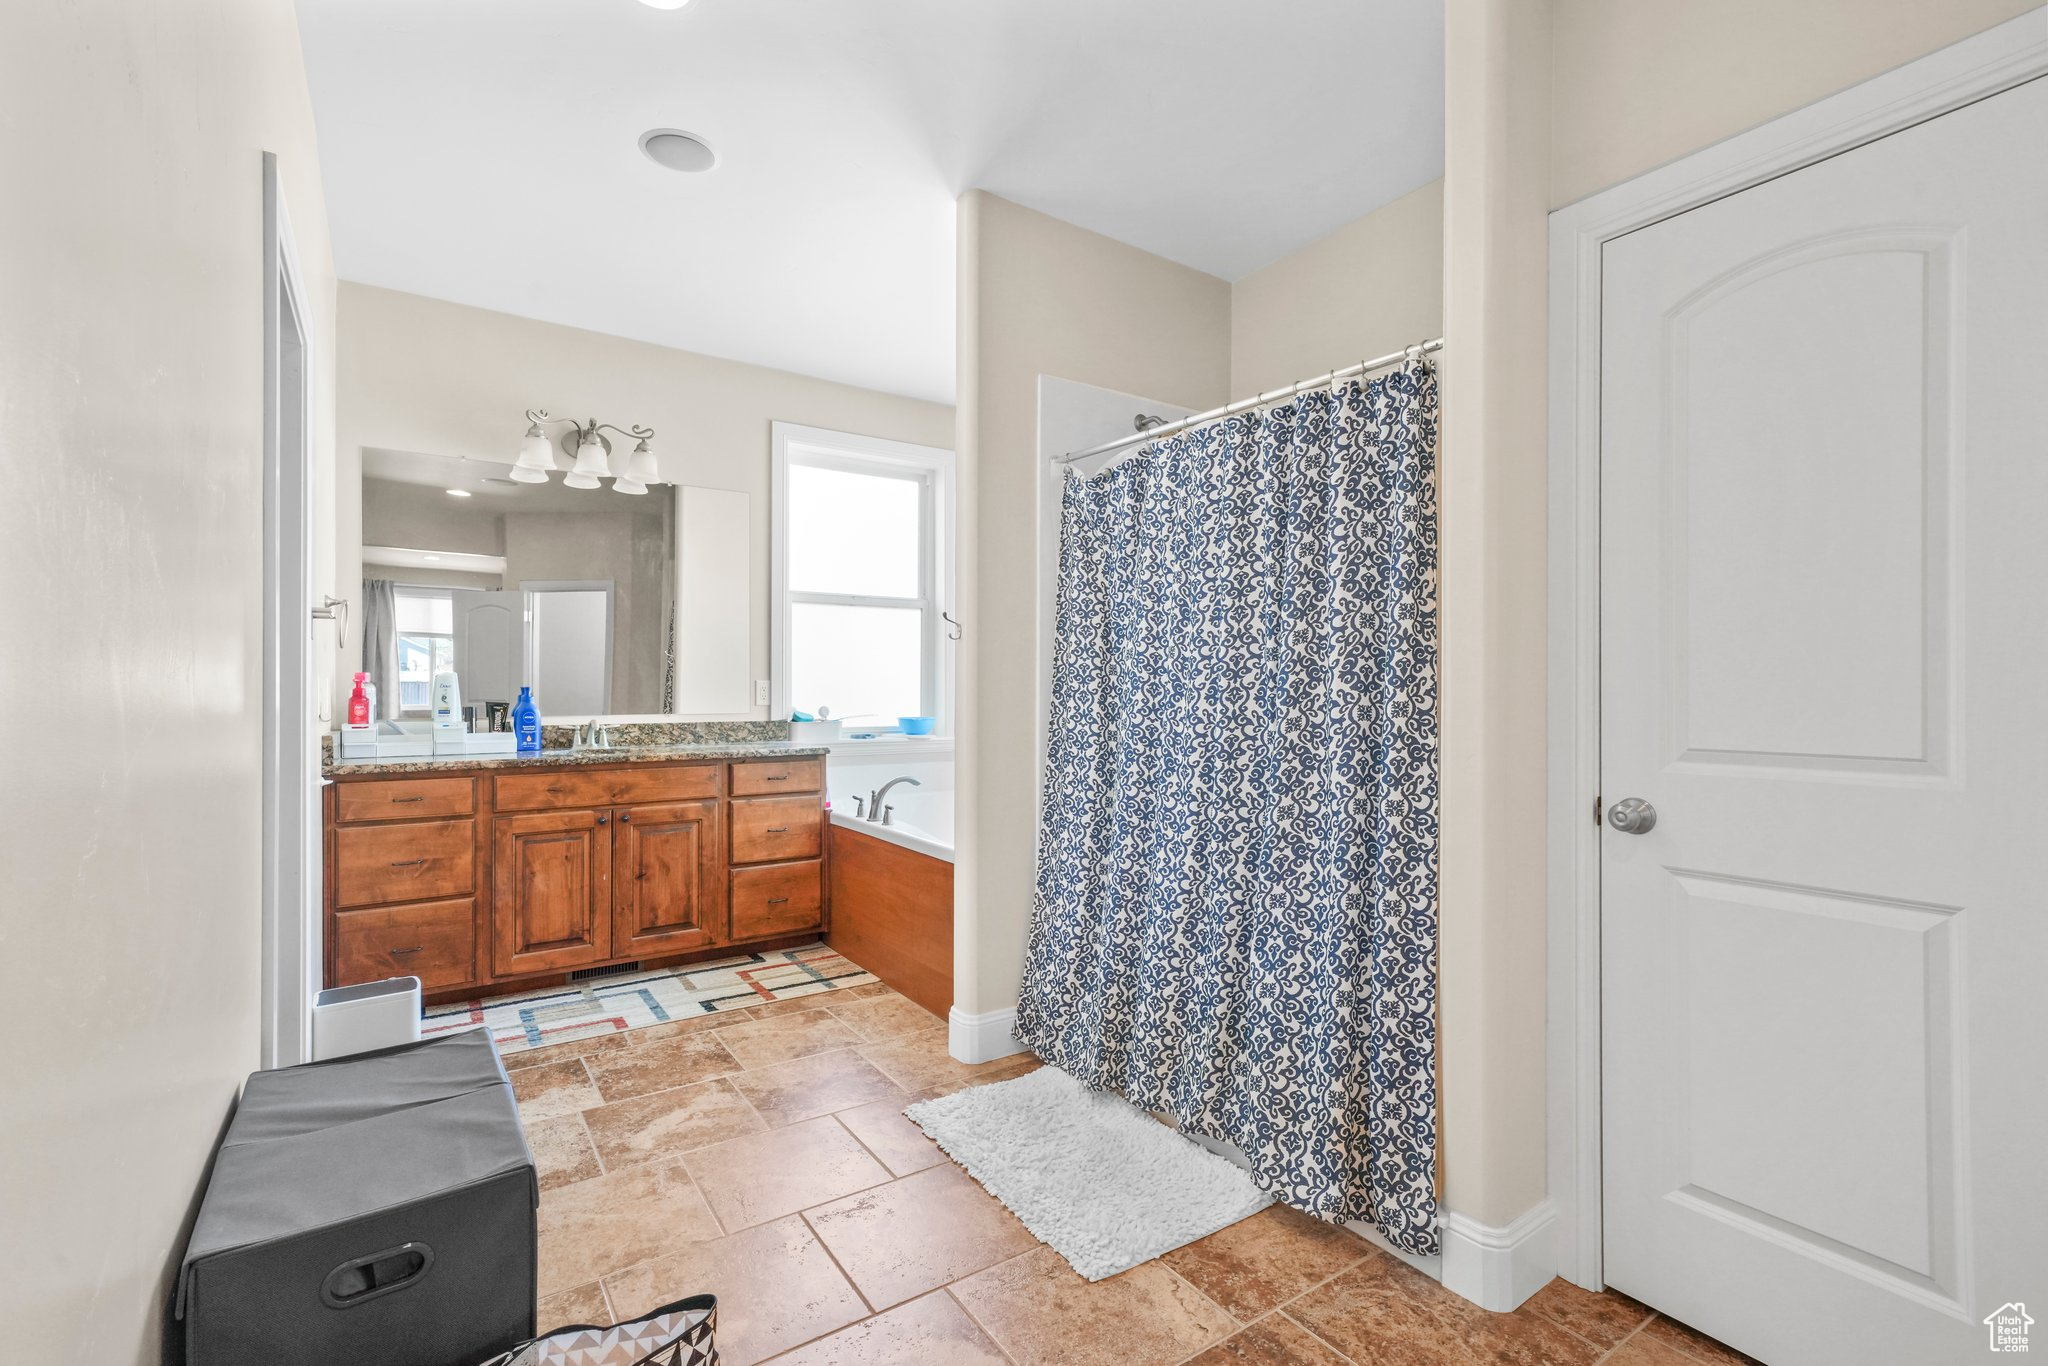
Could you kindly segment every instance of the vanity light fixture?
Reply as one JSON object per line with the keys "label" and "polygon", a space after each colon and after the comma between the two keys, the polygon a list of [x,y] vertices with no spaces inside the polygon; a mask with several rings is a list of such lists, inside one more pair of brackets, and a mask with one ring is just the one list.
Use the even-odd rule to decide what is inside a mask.
{"label": "vanity light fixture", "polygon": [[[574,455],[574,461],[563,481],[566,487],[581,489],[599,489],[601,479],[612,478],[615,492],[637,495],[646,493],[648,485],[660,482],[658,466],[650,445],[655,430],[635,424],[630,429],[592,419],[580,424],[571,419],[554,419],[544,410],[528,410],[529,429],[521,442],[510,478],[523,483],[546,483],[550,471],[556,468],[554,445],[542,428],[551,423],[568,423],[572,430],[561,439],[564,449]],[[615,472],[610,464],[611,444],[603,434],[603,428],[634,438],[637,443],[621,469]]]}

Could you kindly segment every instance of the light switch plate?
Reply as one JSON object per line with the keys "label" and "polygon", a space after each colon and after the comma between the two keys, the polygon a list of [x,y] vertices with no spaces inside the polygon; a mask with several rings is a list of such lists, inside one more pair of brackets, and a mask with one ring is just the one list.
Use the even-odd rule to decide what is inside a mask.
{"label": "light switch plate", "polygon": [[758,706],[766,706],[771,705],[771,685],[770,680],[756,680],[754,684],[754,704]]}

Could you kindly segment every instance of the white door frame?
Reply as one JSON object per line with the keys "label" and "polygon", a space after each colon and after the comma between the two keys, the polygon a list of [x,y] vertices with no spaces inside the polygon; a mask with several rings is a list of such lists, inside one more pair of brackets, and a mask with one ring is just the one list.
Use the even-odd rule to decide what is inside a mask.
{"label": "white door frame", "polygon": [[1600,829],[1592,821],[1600,774],[1600,333],[1603,245],[1614,238],[2047,74],[2048,10],[2036,10],[1804,108],[1557,211],[1550,216],[1548,720],[1548,1185],[1555,1211],[1559,1275],[1591,1290],[1603,1286],[1600,1021]]}
{"label": "white door frame", "polygon": [[264,388],[263,393],[263,687],[262,976],[261,1065],[269,1069],[311,1059],[311,1004],[320,980],[318,767],[315,759],[312,542],[312,378],[315,363],[307,299],[273,153],[262,155]]}

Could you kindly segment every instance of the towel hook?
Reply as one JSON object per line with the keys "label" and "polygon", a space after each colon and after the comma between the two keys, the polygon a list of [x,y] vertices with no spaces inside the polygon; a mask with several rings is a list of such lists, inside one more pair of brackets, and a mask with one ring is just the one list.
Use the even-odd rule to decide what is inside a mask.
{"label": "towel hook", "polygon": [[948,613],[942,611],[941,616],[943,621],[947,623],[951,628],[947,633],[947,639],[958,642],[962,637],[963,631],[961,624]]}

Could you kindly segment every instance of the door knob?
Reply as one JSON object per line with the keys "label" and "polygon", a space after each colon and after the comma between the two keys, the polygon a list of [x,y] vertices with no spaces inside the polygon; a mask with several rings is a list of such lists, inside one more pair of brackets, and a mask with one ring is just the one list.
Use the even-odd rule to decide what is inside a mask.
{"label": "door knob", "polygon": [[1617,802],[1607,813],[1608,824],[1618,832],[1639,835],[1649,832],[1656,824],[1657,814],[1653,805],[1644,799],[1631,797]]}

